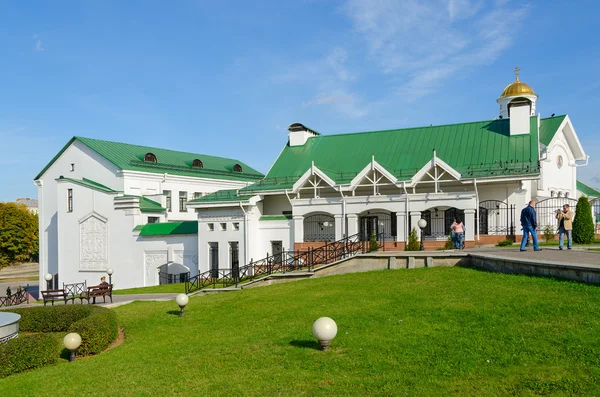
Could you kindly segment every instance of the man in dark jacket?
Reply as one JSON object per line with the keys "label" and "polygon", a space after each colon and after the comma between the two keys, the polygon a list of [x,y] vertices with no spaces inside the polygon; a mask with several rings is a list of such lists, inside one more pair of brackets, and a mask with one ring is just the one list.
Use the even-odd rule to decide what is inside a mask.
{"label": "man in dark jacket", "polygon": [[523,237],[520,249],[520,251],[526,251],[526,244],[528,240],[529,235],[531,233],[534,247],[534,251],[541,251],[538,245],[537,234],[537,219],[536,212],[534,208],[536,204],[534,200],[529,201],[529,205],[522,210],[520,220],[522,227],[523,233]]}

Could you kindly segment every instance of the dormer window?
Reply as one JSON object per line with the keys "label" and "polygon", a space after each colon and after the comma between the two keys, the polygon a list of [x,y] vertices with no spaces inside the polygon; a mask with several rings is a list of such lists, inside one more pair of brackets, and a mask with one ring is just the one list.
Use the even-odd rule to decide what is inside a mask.
{"label": "dormer window", "polygon": [[233,172],[242,172],[242,168],[239,164],[235,164],[233,167]]}
{"label": "dormer window", "polygon": [[146,153],[144,157],[144,161],[147,162],[157,163],[157,159],[155,155],[152,153]]}
{"label": "dormer window", "polygon": [[202,161],[198,159],[194,159],[192,163],[192,167],[199,168],[203,168],[203,164]]}

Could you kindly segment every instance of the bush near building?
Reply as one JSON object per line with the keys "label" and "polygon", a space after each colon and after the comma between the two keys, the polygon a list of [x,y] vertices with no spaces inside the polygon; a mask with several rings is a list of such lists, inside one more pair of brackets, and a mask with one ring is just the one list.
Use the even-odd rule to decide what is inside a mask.
{"label": "bush near building", "polygon": [[409,236],[408,243],[405,249],[405,251],[419,251],[420,249],[420,243],[417,235],[417,231],[416,228],[413,228],[410,233]]}
{"label": "bush near building", "polygon": [[8,203],[0,203],[0,268],[8,265],[30,261],[37,260],[39,247],[38,236],[38,216],[30,212],[24,204]]}
{"label": "bush near building", "polygon": [[588,198],[585,196],[581,196],[578,201],[576,208],[572,234],[573,242],[581,244],[588,244],[593,242],[595,237],[595,228],[590,204]]}

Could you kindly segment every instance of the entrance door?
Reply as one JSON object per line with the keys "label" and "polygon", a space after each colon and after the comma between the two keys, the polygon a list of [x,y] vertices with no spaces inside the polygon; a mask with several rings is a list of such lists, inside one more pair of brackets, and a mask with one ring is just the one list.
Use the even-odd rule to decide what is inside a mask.
{"label": "entrance door", "polygon": [[369,241],[372,235],[378,236],[379,232],[378,225],[379,227],[379,218],[376,216],[365,216],[360,218],[360,235],[362,241]]}
{"label": "entrance door", "polygon": [[232,273],[234,279],[237,280],[239,279],[239,246],[238,242],[230,242],[230,257]]}
{"label": "entrance door", "polygon": [[211,272],[211,277],[214,278],[218,278],[219,262],[218,260],[219,254],[218,242],[210,242],[209,245],[209,260]]}
{"label": "entrance door", "polygon": [[282,241],[271,241],[271,251],[273,256],[274,262],[274,263],[279,264],[281,264],[282,260],[282,254],[283,248]]}

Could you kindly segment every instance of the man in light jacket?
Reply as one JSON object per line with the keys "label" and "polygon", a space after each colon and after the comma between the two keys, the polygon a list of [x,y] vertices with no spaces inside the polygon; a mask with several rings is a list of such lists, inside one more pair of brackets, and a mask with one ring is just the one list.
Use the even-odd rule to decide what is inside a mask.
{"label": "man in light jacket", "polygon": [[564,238],[565,232],[568,240],[567,247],[570,251],[572,248],[572,221],[574,216],[574,212],[570,210],[570,206],[568,204],[564,204],[562,211],[557,209],[556,218],[558,220],[559,242],[559,249],[563,251],[564,243]]}

